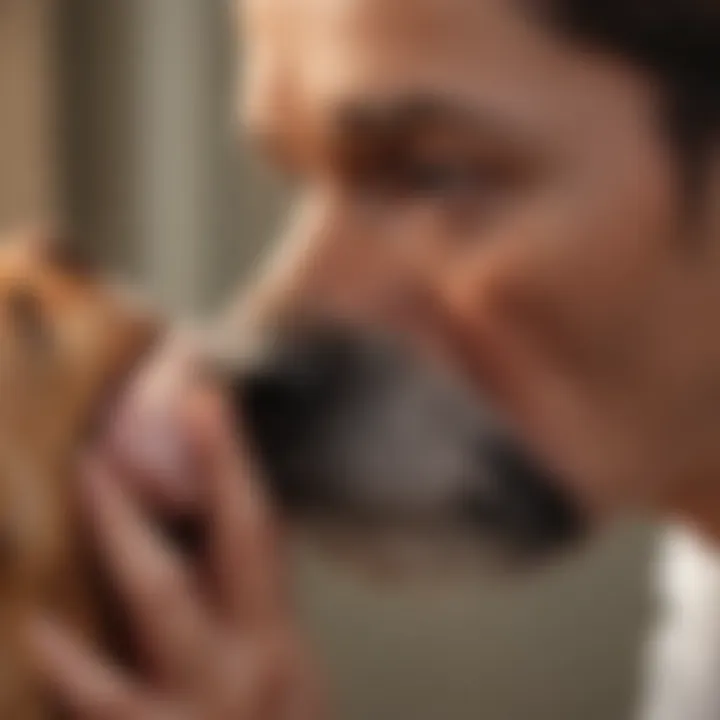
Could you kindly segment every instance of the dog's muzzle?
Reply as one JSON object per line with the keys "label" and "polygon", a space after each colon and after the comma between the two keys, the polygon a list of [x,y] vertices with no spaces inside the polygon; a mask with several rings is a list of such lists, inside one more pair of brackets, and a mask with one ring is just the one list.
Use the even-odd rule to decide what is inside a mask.
{"label": "dog's muzzle", "polygon": [[488,408],[446,373],[387,342],[335,327],[282,333],[239,374],[236,385],[237,403],[263,462],[273,494],[290,515],[318,527],[332,526],[354,534],[360,545],[387,532],[396,537],[400,531],[430,546],[451,535],[487,549],[488,545],[515,559],[535,558],[579,538],[584,528],[582,514],[540,463],[535,462]]}

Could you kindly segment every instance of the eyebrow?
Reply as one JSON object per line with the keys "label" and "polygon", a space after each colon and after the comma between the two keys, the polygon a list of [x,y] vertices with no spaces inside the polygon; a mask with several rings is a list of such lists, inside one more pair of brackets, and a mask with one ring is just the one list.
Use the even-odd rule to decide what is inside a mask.
{"label": "eyebrow", "polygon": [[[517,118],[507,117],[489,108],[481,108],[450,95],[418,91],[391,95],[372,95],[339,101],[331,111],[328,126],[330,145],[341,156],[353,157],[357,153],[384,154],[408,147],[426,133],[449,132],[481,138],[483,145],[524,145],[530,138],[530,133]],[[246,133],[266,158],[274,159],[280,165],[286,165],[285,159],[293,156],[293,142],[285,131],[287,127],[264,128],[249,126]]]}
{"label": "eyebrow", "polygon": [[343,139],[377,140],[399,139],[434,130],[447,129],[477,133],[481,132],[488,137],[507,140],[522,134],[520,128],[514,128],[508,120],[487,109],[480,109],[453,98],[428,94],[413,94],[387,99],[370,99],[345,103],[336,110],[333,122],[334,131]]}

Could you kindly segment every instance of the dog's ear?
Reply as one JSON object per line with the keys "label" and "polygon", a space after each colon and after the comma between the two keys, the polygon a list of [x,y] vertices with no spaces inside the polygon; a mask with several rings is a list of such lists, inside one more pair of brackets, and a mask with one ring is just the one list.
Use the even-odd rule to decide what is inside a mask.
{"label": "dog's ear", "polygon": [[63,272],[75,275],[88,273],[98,269],[97,259],[94,252],[84,243],[70,234],[58,231],[37,231],[29,235],[30,251],[39,261]]}
{"label": "dog's ear", "polygon": [[46,259],[55,267],[74,274],[90,272],[98,269],[94,253],[83,243],[69,235],[60,235],[56,234],[48,237],[44,242],[44,251]]}

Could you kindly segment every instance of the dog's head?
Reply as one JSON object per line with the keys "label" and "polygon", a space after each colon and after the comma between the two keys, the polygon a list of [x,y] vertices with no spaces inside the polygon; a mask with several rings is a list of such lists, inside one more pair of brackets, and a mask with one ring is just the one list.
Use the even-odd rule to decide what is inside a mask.
{"label": "dog's head", "polygon": [[360,0],[353,2],[247,0],[248,56],[243,113],[247,126],[278,165],[299,180],[296,208],[281,253],[246,304],[246,321],[264,345],[241,389],[280,495],[307,514],[351,518],[366,523],[362,543],[381,534],[381,527],[453,528],[465,535],[491,535],[533,551],[547,550],[622,508],[687,510],[720,466],[720,334],[716,329],[720,295],[717,173],[709,170],[705,197],[692,206],[662,110],[671,101],[648,66],[581,41],[517,3],[488,0]]}
{"label": "dog's head", "polygon": [[146,311],[88,267],[67,242],[24,238],[18,241],[4,240],[0,246],[0,431],[3,441],[12,443],[21,440],[26,423],[32,423],[32,443],[63,444],[88,427],[98,406],[99,398],[123,378],[157,332],[156,327]]}
{"label": "dog's head", "polygon": [[98,425],[103,404],[155,337],[156,327],[145,312],[104,284],[71,254],[68,243],[7,238],[0,245],[0,543],[3,549],[2,568],[5,580],[16,571],[15,584],[35,573],[57,573],[53,558],[62,555],[69,539],[66,524],[73,494],[66,486],[70,467],[81,441]]}

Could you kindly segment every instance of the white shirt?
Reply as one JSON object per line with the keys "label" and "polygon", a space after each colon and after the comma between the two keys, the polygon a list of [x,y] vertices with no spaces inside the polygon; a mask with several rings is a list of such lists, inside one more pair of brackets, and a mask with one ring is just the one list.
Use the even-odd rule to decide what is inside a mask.
{"label": "white shirt", "polygon": [[639,720],[720,720],[720,548],[711,548],[688,530],[676,529],[669,532],[663,541],[658,565],[659,593],[658,622],[648,648],[646,683]]}

